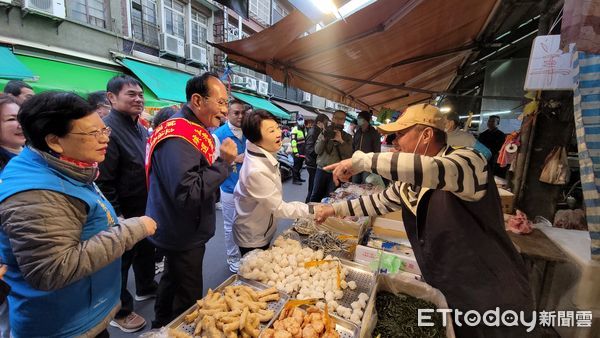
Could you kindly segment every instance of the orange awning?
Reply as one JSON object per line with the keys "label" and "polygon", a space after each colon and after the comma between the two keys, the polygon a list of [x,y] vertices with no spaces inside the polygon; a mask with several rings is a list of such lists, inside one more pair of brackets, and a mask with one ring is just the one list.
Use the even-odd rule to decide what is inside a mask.
{"label": "orange awning", "polygon": [[378,110],[382,107],[400,109],[414,102],[425,100],[440,92],[447,90],[462,64],[477,45],[475,41],[484,29],[496,6],[496,0],[379,0],[345,19],[307,36],[301,36],[314,24],[297,10],[269,28],[246,39],[214,45],[228,54],[228,60],[269,75],[275,80],[334,101],[362,109],[370,108]]}

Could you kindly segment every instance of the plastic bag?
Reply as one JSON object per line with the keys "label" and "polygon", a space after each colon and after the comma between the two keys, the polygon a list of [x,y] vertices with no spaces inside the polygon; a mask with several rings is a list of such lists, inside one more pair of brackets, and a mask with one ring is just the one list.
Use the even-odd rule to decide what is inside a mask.
{"label": "plastic bag", "polygon": [[569,180],[570,173],[570,169],[568,164],[567,155],[566,151],[564,147],[555,147],[546,158],[539,180],[542,182],[555,185],[562,185],[566,184]]}
{"label": "plastic bag", "polygon": [[[377,285],[373,293],[373,299],[378,291],[388,291],[396,294],[403,293],[433,303],[439,309],[449,309],[448,304],[443,294],[437,289],[424,282],[418,281],[408,276],[402,275],[379,275]],[[363,319],[360,337],[366,337],[371,336],[375,328],[377,320],[377,316],[375,310],[375,298],[367,306]],[[446,337],[451,338],[455,338],[452,319],[450,314],[446,314],[446,321],[448,324],[446,327]]]}

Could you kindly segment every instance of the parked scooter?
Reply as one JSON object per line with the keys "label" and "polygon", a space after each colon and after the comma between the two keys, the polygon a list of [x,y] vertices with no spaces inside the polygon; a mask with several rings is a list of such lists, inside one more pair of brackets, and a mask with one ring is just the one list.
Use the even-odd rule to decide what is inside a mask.
{"label": "parked scooter", "polygon": [[279,167],[281,176],[282,183],[292,178],[293,173],[292,168],[293,170],[293,160],[292,156],[285,151],[285,147],[282,147],[277,153],[277,159],[279,163]]}

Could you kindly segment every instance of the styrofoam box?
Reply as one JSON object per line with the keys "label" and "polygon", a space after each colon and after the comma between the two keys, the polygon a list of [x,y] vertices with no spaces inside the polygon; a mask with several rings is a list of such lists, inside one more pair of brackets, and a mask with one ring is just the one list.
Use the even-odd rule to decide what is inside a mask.
{"label": "styrofoam box", "polygon": [[[365,265],[369,265],[373,261],[378,259],[380,255],[379,251],[385,252],[381,250],[361,245],[357,245],[355,252],[355,262]],[[403,263],[402,270],[420,276],[421,272],[417,262],[415,258],[406,255],[402,255],[385,251],[386,254],[395,256],[399,258]]]}

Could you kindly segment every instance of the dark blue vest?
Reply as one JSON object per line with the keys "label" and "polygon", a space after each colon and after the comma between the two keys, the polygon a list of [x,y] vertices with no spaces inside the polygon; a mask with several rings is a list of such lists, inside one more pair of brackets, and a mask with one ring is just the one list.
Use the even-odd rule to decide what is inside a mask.
{"label": "dark blue vest", "polygon": [[[81,335],[99,324],[119,302],[120,288],[120,258],[107,266],[92,274],[57,290],[47,291],[36,289],[25,281],[12,251],[8,237],[2,225],[0,229],[0,258],[9,268],[3,279],[12,287],[9,297],[11,330],[14,337],[69,337]],[[13,195],[29,190],[51,190],[80,199],[87,204],[88,210],[86,223],[82,225],[81,241],[87,240],[110,226],[109,220],[116,221],[117,217],[111,205],[100,192],[95,184],[87,184],[73,179],[51,168],[41,156],[27,147],[20,155],[12,159],[0,176],[0,203]]]}

